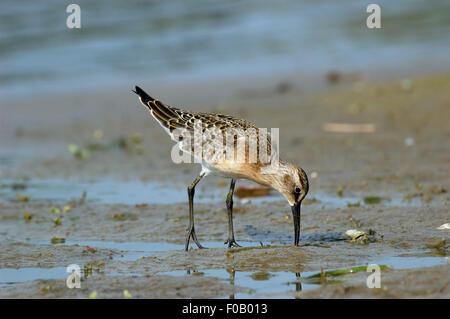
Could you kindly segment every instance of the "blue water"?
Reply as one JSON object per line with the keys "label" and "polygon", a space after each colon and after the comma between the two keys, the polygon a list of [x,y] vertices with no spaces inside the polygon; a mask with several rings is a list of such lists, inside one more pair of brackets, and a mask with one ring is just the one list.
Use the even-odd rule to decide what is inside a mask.
{"label": "blue water", "polygon": [[[301,280],[307,277],[316,274],[319,270],[297,273],[281,271],[268,272],[266,277],[255,277],[254,275],[258,271],[237,271],[233,273],[228,269],[187,269],[159,273],[160,275],[179,276],[204,276],[213,277],[220,281],[248,289],[233,295],[232,298],[288,298],[292,292],[309,290],[317,288],[319,284]],[[142,258],[151,256],[157,252],[183,249],[181,245],[159,242],[112,242],[90,241],[69,241],[61,245],[78,245],[119,250],[121,254],[114,256],[115,260],[131,262]],[[9,268],[0,268],[0,287],[6,287],[17,283],[40,279],[63,279],[68,277],[66,267],[42,268],[32,267],[15,269]],[[371,258],[367,264],[389,265],[394,269],[415,269],[423,267],[431,267],[439,265],[449,265],[449,260],[445,257],[410,257],[386,256],[381,258]],[[145,273],[137,273],[109,272],[100,274],[95,271],[91,276],[141,276]],[[206,246],[212,248],[223,248],[223,242],[206,242]],[[253,247],[256,243],[246,242],[240,242],[244,247]],[[345,276],[337,279],[345,280]],[[46,243],[38,243],[45,245]]]}
{"label": "blue water", "polygon": [[81,8],[81,29],[68,29],[66,25],[66,6],[71,3],[57,0],[35,1],[1,0],[0,5],[0,97],[51,93],[123,85],[130,87],[138,81],[147,81],[151,83],[168,83],[215,77],[233,77],[247,75],[271,74],[275,72],[294,72],[298,75],[333,70],[355,71],[391,66],[416,68],[426,65],[439,66],[439,70],[449,70],[450,34],[450,2],[446,0],[415,0],[377,1],[382,10],[382,30],[370,30],[365,26],[367,1],[354,0],[340,1],[288,0],[268,1],[254,0],[240,1],[181,0],[161,1],[76,0]]}
{"label": "blue water", "polygon": [[[33,200],[63,204],[71,200],[79,200],[86,191],[86,202],[100,204],[106,203],[111,204],[122,204],[133,205],[145,203],[150,204],[167,204],[167,197],[170,193],[170,199],[172,203],[186,203],[188,200],[186,188],[162,182],[144,182],[137,180],[124,181],[120,182],[108,179],[93,181],[50,179],[29,180],[25,182],[18,180],[2,179],[0,183],[0,200],[17,200],[17,193],[26,196]],[[333,208],[346,208],[348,204],[358,202],[362,205],[366,205],[362,198],[356,196],[350,197],[340,197],[336,195],[322,192],[316,192],[312,196],[317,200],[311,204]],[[206,203],[224,201],[228,188],[203,187],[199,185],[196,194],[195,202]],[[420,206],[424,204],[417,197],[406,201],[401,193],[391,194],[389,198],[385,198],[377,205],[388,206]],[[267,196],[240,199],[235,198],[236,202],[241,200],[241,204],[251,203],[256,204],[273,201],[284,200],[278,192],[274,191]],[[20,189],[14,189],[15,184],[23,187]]]}

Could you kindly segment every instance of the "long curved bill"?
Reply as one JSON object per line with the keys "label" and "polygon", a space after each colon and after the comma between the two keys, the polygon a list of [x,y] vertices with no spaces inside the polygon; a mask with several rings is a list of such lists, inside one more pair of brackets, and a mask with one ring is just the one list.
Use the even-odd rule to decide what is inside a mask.
{"label": "long curved bill", "polygon": [[300,220],[301,206],[301,202],[297,203],[295,203],[291,208],[293,216],[294,226],[294,230],[295,234],[294,239],[294,245],[298,246],[299,245],[300,233]]}

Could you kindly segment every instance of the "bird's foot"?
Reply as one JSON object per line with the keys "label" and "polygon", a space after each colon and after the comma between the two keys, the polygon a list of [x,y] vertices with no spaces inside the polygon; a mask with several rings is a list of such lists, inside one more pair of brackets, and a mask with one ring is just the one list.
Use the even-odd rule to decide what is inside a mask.
{"label": "bird's foot", "polygon": [[230,238],[232,239],[228,239],[225,243],[224,241],[224,244],[228,244],[228,248],[235,247],[243,247],[237,243],[234,238]]}
{"label": "bird's foot", "polygon": [[190,239],[191,237],[195,243],[198,247],[200,249],[204,249],[207,247],[202,246],[199,242],[196,235],[194,226],[190,226],[187,230],[186,240],[185,245],[185,251],[188,251]]}

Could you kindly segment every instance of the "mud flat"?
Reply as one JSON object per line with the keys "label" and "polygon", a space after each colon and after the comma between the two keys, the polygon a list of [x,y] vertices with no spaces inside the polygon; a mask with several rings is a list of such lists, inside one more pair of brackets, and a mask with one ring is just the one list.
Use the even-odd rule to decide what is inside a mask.
{"label": "mud flat", "polygon": [[[228,182],[210,177],[201,182],[196,193],[196,229],[200,240],[208,249],[183,252],[184,232],[188,222],[186,187],[199,168],[189,164],[180,166],[170,162],[171,145],[163,130],[145,113],[131,94],[112,91],[105,95],[98,92],[36,98],[31,100],[13,100],[1,105],[2,119],[0,145],[0,298],[86,298],[97,290],[97,298],[122,297],[125,289],[135,298],[356,298],[450,298],[449,231],[436,228],[450,221],[450,144],[445,142],[450,139],[450,75],[441,74],[397,79],[384,82],[354,81],[330,84],[326,90],[309,93],[294,84],[286,90],[245,94],[238,90],[212,104],[197,101],[194,94],[183,99],[174,92],[161,97],[167,104],[179,103],[194,110],[224,112],[244,117],[262,127],[280,127],[281,156],[304,167],[310,177],[310,192],[302,210],[301,247],[294,247],[292,219],[288,205],[277,195],[235,201],[235,233],[243,248],[225,249],[227,219],[224,200]],[[373,124],[372,133],[341,133],[324,130],[325,123]],[[381,265],[381,288],[367,288],[366,281],[369,273],[358,268],[371,264]],[[68,289],[66,266],[77,263],[81,269],[81,289]],[[366,235],[353,240],[343,234],[350,229],[362,230]],[[356,270],[333,277],[328,271],[350,268]]]}

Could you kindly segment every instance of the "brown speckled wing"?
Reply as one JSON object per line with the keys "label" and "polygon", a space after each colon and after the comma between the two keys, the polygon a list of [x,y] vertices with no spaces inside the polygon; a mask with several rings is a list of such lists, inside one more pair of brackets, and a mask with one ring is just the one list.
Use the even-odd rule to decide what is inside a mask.
{"label": "brown speckled wing", "polygon": [[[175,142],[180,142],[180,138],[173,134],[175,129],[185,129],[190,133],[192,138],[190,143],[183,143],[179,146],[185,151],[193,153],[195,147],[201,147],[202,150],[208,147],[214,147],[217,149],[224,146],[224,142],[212,139],[210,140],[201,139],[201,145],[195,145],[193,135],[195,127],[200,132],[205,133],[206,129],[215,130],[220,130],[224,137],[228,128],[237,129],[243,134],[250,134],[257,142],[259,146],[259,129],[248,121],[224,114],[204,113],[199,113],[189,112],[184,110],[169,106],[158,100],[152,98],[140,88],[136,86],[136,92],[144,105],[148,107],[153,116],[168,133]],[[270,155],[271,149],[270,133],[267,134],[267,151]],[[235,144],[230,147],[235,147],[238,138],[245,138],[245,136],[234,136]],[[248,152],[248,145],[246,145],[246,152]],[[259,153],[259,147],[256,151]],[[227,152],[225,147],[224,152]]]}

